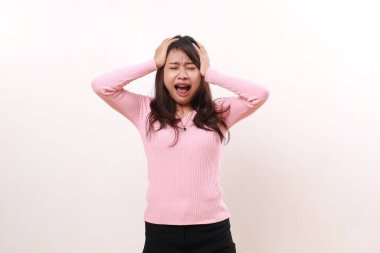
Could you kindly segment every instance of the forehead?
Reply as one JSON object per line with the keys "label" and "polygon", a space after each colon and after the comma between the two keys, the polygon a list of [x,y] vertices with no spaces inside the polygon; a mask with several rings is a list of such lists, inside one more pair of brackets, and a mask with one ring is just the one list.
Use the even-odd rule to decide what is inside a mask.
{"label": "forehead", "polygon": [[188,56],[182,50],[178,49],[172,49],[168,54],[167,58],[167,62],[169,63],[173,62],[177,62],[183,64],[188,63],[192,63],[192,62]]}

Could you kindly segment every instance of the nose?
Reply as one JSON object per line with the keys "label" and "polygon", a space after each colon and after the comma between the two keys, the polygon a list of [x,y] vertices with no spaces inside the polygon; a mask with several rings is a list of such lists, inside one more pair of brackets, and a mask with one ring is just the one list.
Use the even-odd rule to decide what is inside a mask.
{"label": "nose", "polygon": [[185,70],[183,69],[181,69],[178,74],[178,78],[182,80],[185,79],[189,78],[188,77],[188,76]]}

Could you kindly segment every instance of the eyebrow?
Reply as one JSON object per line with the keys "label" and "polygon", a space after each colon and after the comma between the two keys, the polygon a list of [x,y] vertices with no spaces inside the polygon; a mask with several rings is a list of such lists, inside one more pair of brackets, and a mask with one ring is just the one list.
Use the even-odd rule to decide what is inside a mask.
{"label": "eyebrow", "polygon": [[[192,62],[185,62],[185,65],[196,65]],[[180,64],[179,62],[171,62],[169,64],[181,65]]]}

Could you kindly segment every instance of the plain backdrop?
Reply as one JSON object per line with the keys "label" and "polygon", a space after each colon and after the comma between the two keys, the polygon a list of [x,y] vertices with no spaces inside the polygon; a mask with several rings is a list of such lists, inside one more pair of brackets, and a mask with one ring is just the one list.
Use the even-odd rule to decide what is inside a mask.
{"label": "plain backdrop", "polygon": [[[231,140],[224,150],[221,180],[225,200],[231,212],[231,231],[239,253],[380,253],[380,141],[380,92],[379,7],[376,1],[327,0],[313,1],[292,0],[214,1],[143,0],[137,1],[113,0],[19,1],[7,0],[0,3],[0,253],[102,253],[141,252],[145,240],[143,216],[147,185],[145,154],[137,131],[129,121],[106,104],[92,91],[91,82],[94,77],[114,69],[143,62],[154,57],[154,52],[163,39],[178,34],[192,36],[204,45],[209,54],[211,66],[226,74],[255,81],[270,90],[270,97],[260,109],[231,129]],[[132,83],[126,88],[142,94],[153,95],[154,72]],[[214,98],[233,94],[216,86],[212,86]]]}

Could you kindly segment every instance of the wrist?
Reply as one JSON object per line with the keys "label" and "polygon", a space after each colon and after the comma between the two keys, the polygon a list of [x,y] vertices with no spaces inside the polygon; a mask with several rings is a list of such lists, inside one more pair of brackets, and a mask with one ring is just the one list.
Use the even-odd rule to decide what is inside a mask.
{"label": "wrist", "polygon": [[204,77],[206,82],[210,82],[212,80],[216,70],[214,70],[214,69],[210,67],[211,68],[208,68],[206,72]]}
{"label": "wrist", "polygon": [[154,57],[154,62],[156,66],[157,69],[160,68],[159,64],[155,58]]}
{"label": "wrist", "polygon": [[202,70],[201,71],[201,75],[205,77],[206,75],[206,74],[210,68],[209,66],[207,67],[206,67]]}

